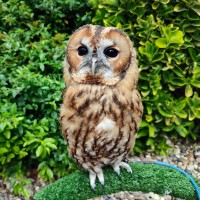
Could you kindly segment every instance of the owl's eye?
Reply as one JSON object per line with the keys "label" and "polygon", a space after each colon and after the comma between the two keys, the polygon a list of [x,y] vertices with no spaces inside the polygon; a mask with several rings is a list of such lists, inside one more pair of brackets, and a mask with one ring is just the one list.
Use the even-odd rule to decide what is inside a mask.
{"label": "owl's eye", "polygon": [[88,52],[88,51],[87,47],[83,46],[80,46],[78,49],[78,54],[79,56],[83,56],[87,54]]}
{"label": "owl's eye", "polygon": [[108,48],[104,50],[104,54],[108,57],[109,57],[113,58],[117,56],[119,52],[117,49],[113,48]]}

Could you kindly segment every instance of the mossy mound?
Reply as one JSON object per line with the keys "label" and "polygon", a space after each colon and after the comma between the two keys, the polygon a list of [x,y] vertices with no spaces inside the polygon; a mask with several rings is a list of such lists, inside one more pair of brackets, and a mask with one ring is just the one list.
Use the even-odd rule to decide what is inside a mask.
{"label": "mossy mound", "polygon": [[131,174],[122,168],[120,177],[116,175],[112,168],[108,167],[104,168],[105,185],[103,186],[97,181],[95,190],[92,190],[89,183],[89,177],[87,172],[83,171],[77,171],[72,174],[61,179],[50,185],[45,187],[40,191],[35,194],[34,199],[37,200],[84,200],[108,194],[116,193],[122,191],[132,191],[153,192],[162,195],[168,194],[172,196],[188,200],[196,200],[197,198],[194,187],[187,178],[182,174],[174,169],[168,168],[153,164],[133,163],[129,163],[134,173]]}

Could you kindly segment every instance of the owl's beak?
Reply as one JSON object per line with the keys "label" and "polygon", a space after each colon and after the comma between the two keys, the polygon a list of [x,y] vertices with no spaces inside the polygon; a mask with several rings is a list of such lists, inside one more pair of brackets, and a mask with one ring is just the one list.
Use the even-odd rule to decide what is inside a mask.
{"label": "owl's beak", "polygon": [[98,58],[94,57],[92,59],[92,72],[93,76],[95,73],[96,65],[97,59]]}

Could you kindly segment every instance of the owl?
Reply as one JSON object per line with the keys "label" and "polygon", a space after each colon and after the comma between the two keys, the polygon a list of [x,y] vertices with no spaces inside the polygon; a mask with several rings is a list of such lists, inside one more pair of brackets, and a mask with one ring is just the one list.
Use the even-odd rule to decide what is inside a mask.
{"label": "owl", "polygon": [[100,183],[104,185],[103,167],[109,165],[113,168],[116,173],[120,176],[120,167],[125,168],[128,172],[132,173],[131,167],[124,161],[133,148],[142,116],[143,108],[140,95],[137,89],[137,85],[139,72],[137,65],[136,53],[128,36],[122,30],[112,27],[105,27],[94,25],[85,25],[76,30],[69,39],[66,52],[66,57],[64,61],[64,77],[67,87],[63,93],[63,103],[60,110],[60,120],[63,134],[68,146],[69,153],[73,158],[81,167],[89,172],[90,185],[94,190],[97,176]]}

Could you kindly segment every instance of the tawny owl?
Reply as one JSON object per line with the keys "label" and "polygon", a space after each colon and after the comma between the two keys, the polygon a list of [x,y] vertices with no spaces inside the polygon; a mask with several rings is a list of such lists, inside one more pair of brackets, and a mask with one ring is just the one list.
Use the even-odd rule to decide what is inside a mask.
{"label": "tawny owl", "polygon": [[92,188],[95,188],[95,181],[97,176],[101,184],[104,185],[104,176],[101,168],[107,165],[111,165],[118,175],[121,167],[125,168],[128,172],[132,172],[130,167],[124,160],[134,146],[137,133],[141,119],[143,109],[140,95],[137,89],[137,85],[139,72],[137,65],[136,53],[128,36],[122,31],[116,28],[110,27],[104,27],[93,25],[85,25],[77,30],[69,39],[66,54],[66,58],[64,62],[64,78],[68,88],[63,91],[63,103],[61,107],[60,118],[63,133],[68,145],[70,155],[75,159],[80,166],[89,172],[90,184]]}

